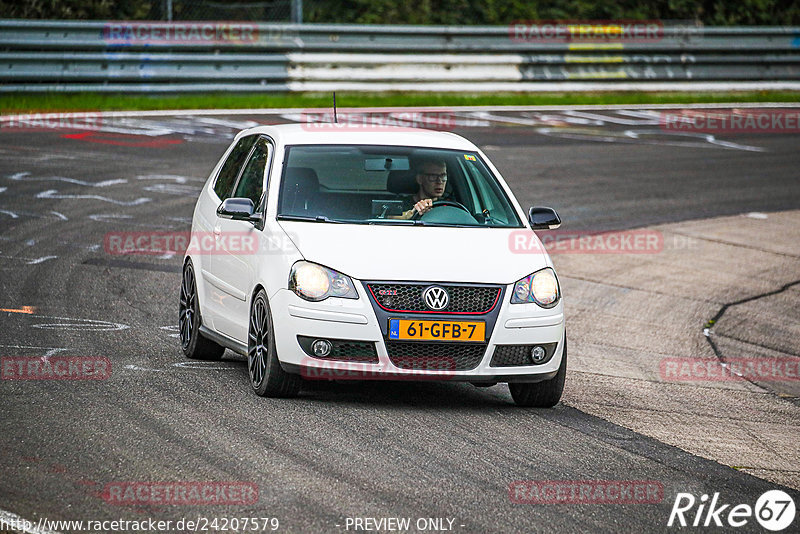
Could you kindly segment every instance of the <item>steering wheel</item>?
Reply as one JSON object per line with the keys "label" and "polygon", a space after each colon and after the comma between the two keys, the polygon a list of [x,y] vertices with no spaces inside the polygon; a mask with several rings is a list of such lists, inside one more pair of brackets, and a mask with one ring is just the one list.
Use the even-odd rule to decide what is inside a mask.
{"label": "steering wheel", "polygon": [[[431,207],[426,214],[435,208],[439,207],[448,206],[458,208],[473,216],[469,209],[462,204],[456,201],[450,200],[438,200],[433,202]],[[423,215],[416,211],[412,217],[412,220],[419,220]]]}

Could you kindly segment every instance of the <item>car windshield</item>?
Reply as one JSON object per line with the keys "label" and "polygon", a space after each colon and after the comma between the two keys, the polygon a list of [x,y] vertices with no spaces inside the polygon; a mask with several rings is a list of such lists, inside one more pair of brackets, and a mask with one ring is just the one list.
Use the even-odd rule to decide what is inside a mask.
{"label": "car windshield", "polygon": [[[288,219],[361,224],[412,224],[481,227],[521,227],[520,221],[509,199],[477,152],[395,146],[299,145],[287,147],[279,200],[278,219]],[[414,209],[415,202],[430,198],[433,207],[420,216]]]}

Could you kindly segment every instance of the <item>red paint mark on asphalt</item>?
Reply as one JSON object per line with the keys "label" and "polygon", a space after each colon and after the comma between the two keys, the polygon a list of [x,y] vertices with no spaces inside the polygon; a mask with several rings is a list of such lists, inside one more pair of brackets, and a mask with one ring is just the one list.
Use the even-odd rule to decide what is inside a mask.
{"label": "red paint mark on asphalt", "polygon": [[49,472],[54,473],[67,473],[68,471],[67,467],[61,464],[55,463],[49,465]]}
{"label": "red paint mark on asphalt", "polygon": [[154,139],[146,136],[130,134],[114,134],[90,131],[71,134],[65,134],[60,137],[65,138],[79,140],[89,142],[119,146],[154,148],[161,148],[182,143],[182,139],[172,139],[158,138]]}

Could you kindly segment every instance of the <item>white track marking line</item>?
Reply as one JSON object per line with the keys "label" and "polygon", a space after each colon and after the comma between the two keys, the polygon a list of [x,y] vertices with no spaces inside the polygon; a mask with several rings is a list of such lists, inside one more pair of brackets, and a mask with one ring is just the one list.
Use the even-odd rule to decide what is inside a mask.
{"label": "white track marking line", "polygon": [[33,328],[64,330],[101,331],[116,331],[130,329],[128,325],[95,319],[78,318],[38,315],[29,315],[33,318],[46,319],[53,319],[61,321],[74,321],[71,323],[47,323],[31,325],[32,329]]}
{"label": "white track marking line", "polygon": [[43,356],[44,358],[48,358],[60,352],[68,351],[73,350],[69,348],[53,347],[27,346],[29,345],[14,345],[0,344],[0,347],[22,349],[42,349],[47,350]]}
{"label": "white track marking line", "polygon": [[639,120],[625,119],[617,117],[579,111],[567,111],[565,114],[576,117],[587,119],[600,121],[604,123],[610,123],[629,126],[648,125],[658,124],[658,119],[654,120],[650,118],[646,120]]}
{"label": "white track marking line", "polygon": [[12,260],[15,260],[27,262],[35,260],[36,258],[23,257],[4,254],[0,251],[0,257],[5,258]]}
{"label": "white track marking line", "polygon": [[130,219],[134,216],[123,214],[92,214],[87,217],[90,219],[97,222],[111,222],[115,220]]}
{"label": "white track marking line", "polygon": [[147,368],[134,365],[125,365],[123,368],[125,369],[137,371],[161,372],[162,372],[166,371],[163,369],[159,369]]}
{"label": "white track marking line", "polygon": [[[219,364],[205,365],[201,362],[179,362],[171,365],[170,367],[174,368],[194,370],[236,370],[239,368],[233,366],[227,367],[219,366]],[[124,369],[134,371],[157,372],[168,372],[174,369],[163,369],[149,368],[131,364],[123,366]]]}
{"label": "white track marking line", "polygon": [[46,256],[31,260],[26,263],[29,265],[39,264],[52,259],[57,259],[57,256],[53,255],[49,255],[51,256]]}
{"label": "white track marking line", "polygon": [[6,177],[9,179],[16,181],[60,181],[80,185],[94,187],[107,187],[109,186],[127,183],[127,180],[123,179],[119,179],[107,180],[99,182],[91,182],[70,178],[57,176],[39,177],[31,177],[29,172],[19,172]]}
{"label": "white track marking line", "polygon": [[172,367],[175,367],[185,369],[191,369],[214,370],[235,370],[239,367],[225,367],[213,366],[219,364],[214,364],[211,362],[201,362],[180,362],[172,364]]}
{"label": "white track marking line", "polygon": [[58,190],[48,190],[37,194],[35,198],[44,199],[88,199],[99,200],[112,203],[117,205],[128,206],[133,206],[142,204],[151,201],[151,199],[146,197],[141,197],[131,201],[121,201],[98,195],[66,195],[58,194]]}
{"label": "white track marking line", "polygon": [[634,117],[638,118],[647,119],[660,120],[661,114],[653,110],[617,110],[616,112],[618,115]]}
{"label": "white track marking line", "polygon": [[753,146],[724,141],[717,139],[714,135],[705,133],[693,132],[665,132],[661,130],[627,130],[623,133],[631,138],[640,139],[640,134],[649,135],[666,135],[680,137],[684,137],[705,140],[708,144],[719,146],[726,148],[755,152],[765,152],[766,150],[760,147]]}
{"label": "white track marking line", "polygon": [[[180,329],[178,325],[169,325],[167,326],[163,326],[159,329],[164,330],[170,332],[176,332]],[[177,338],[181,337],[179,333],[169,333],[168,335],[171,337]]]}
{"label": "white track marking line", "polygon": [[489,121],[496,122],[515,124],[530,126],[536,126],[541,125],[544,121],[532,119],[510,116],[504,116],[496,115],[486,112],[475,113],[477,118]]}
{"label": "white track marking line", "polygon": [[166,183],[162,184],[154,184],[148,185],[142,188],[145,191],[157,193],[161,193],[175,195],[192,195],[197,196],[202,188],[198,185],[186,185],[175,183]]}
{"label": "white track marking line", "polygon": [[186,183],[190,181],[201,182],[205,182],[205,179],[187,177],[178,175],[158,174],[151,175],[138,175],[136,180],[172,180],[178,183],[182,184]]}
{"label": "white track marking line", "polygon": [[70,349],[64,348],[52,348],[46,352],[43,357],[46,359],[60,352],[67,351],[71,350]]}
{"label": "white track marking line", "polygon": [[197,121],[203,124],[208,124],[218,126],[222,126],[237,129],[246,129],[262,125],[258,122],[252,121],[248,121],[240,122],[221,119],[214,118],[210,117],[204,117]]}
{"label": "white track marking line", "polygon": [[[337,108],[344,112],[375,112],[412,111],[418,110],[451,112],[464,111],[547,111],[638,110],[679,109],[719,109],[742,108],[795,108],[800,107],[797,103],[765,102],[748,103],[728,102],[727,103],[673,104],[627,104],[557,105],[528,106],[522,105],[498,106],[451,106],[403,107]],[[329,107],[323,108],[269,108],[247,109],[212,109],[127,111],[101,112],[99,115],[105,118],[149,117],[189,116],[276,115],[290,113],[331,111]],[[0,122],[5,121],[16,120],[20,117],[29,117],[29,115],[12,114],[8,115],[0,115]],[[85,112],[58,114],[66,118],[73,116],[84,116]]]}

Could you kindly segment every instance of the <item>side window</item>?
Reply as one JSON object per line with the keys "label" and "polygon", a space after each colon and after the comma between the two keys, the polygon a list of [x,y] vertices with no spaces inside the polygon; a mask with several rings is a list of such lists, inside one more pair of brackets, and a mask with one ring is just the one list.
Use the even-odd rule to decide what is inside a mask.
{"label": "side window", "polygon": [[242,198],[250,198],[258,210],[261,197],[263,192],[265,173],[268,168],[268,164],[271,154],[271,145],[268,140],[264,138],[259,138],[249,158],[236,187],[233,197]]}
{"label": "side window", "polygon": [[258,137],[253,135],[242,138],[238,141],[219,171],[214,187],[214,191],[221,200],[231,197],[231,191],[239,172],[253,145]]}

